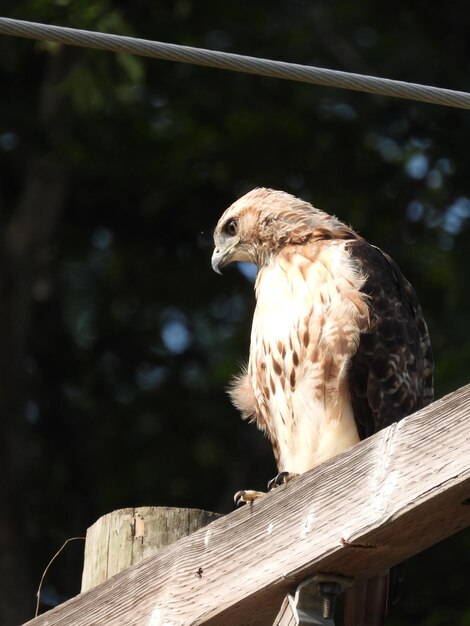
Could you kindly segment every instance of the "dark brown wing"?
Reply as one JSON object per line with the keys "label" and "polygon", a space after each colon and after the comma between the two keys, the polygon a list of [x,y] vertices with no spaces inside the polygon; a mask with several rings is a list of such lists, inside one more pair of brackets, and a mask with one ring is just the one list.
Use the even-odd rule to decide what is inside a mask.
{"label": "dark brown wing", "polygon": [[[352,361],[349,376],[349,390],[356,424],[361,440],[430,403],[433,398],[433,360],[429,335],[416,294],[393,260],[379,249],[360,239],[348,244],[351,256],[367,278],[362,290],[369,297],[370,319],[369,330],[361,335],[358,350]],[[402,571],[403,565],[393,568],[390,573],[360,581],[345,593],[344,626],[384,626],[390,586],[392,599],[397,593],[394,577]]]}
{"label": "dark brown wing", "polygon": [[351,256],[367,278],[362,290],[369,297],[370,325],[368,332],[362,334],[357,352],[352,360],[349,379],[349,385],[354,415],[359,434],[362,439],[416,411],[431,402],[433,398],[433,360],[429,335],[416,294],[393,260],[379,249],[361,239],[348,244]]}

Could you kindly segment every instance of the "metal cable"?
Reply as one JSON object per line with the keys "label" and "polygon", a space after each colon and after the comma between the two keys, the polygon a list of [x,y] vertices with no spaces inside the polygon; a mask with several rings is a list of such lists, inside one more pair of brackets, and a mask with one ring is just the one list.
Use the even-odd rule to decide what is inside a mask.
{"label": "metal cable", "polygon": [[46,40],[69,45],[120,52],[172,61],[181,62],[277,78],[366,92],[375,94],[408,99],[466,109],[470,109],[470,93],[339,71],[203,49],[128,37],[36,23],[0,17],[0,34],[4,34],[33,39]]}

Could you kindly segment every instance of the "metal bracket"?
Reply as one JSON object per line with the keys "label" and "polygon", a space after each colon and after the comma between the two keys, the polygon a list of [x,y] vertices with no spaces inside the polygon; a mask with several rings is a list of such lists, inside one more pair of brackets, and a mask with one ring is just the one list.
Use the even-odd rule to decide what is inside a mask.
{"label": "metal bracket", "polygon": [[303,581],[298,585],[294,595],[288,593],[273,626],[296,625],[294,626],[334,626],[333,618],[336,599],[342,592],[353,584],[354,579],[335,575],[319,573]]}

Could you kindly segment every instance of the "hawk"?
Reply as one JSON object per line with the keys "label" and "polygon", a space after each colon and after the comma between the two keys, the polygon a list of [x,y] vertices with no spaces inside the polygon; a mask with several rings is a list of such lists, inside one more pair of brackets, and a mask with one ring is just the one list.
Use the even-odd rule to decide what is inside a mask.
{"label": "hawk", "polygon": [[[244,418],[252,420],[270,438],[279,473],[268,486],[276,486],[292,476],[311,469],[378,431],[430,403],[433,397],[433,360],[428,330],[415,292],[392,259],[335,217],[286,192],[257,187],[239,199],[224,212],[215,229],[212,265],[216,273],[233,261],[253,262],[258,268],[255,286],[256,306],[253,318],[248,366],[234,381],[229,394]],[[388,573],[357,585],[347,596],[345,606],[345,624],[353,626],[384,624],[387,603]],[[248,501],[257,496],[259,492],[243,491],[236,494],[237,503]]]}

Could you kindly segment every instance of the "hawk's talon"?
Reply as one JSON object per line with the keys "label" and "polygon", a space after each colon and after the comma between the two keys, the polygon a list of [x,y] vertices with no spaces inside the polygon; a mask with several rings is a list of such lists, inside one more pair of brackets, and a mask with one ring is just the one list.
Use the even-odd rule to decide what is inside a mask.
{"label": "hawk's talon", "polygon": [[253,490],[243,490],[237,491],[234,495],[234,502],[237,507],[243,504],[247,503],[251,503],[258,498],[264,495],[264,492],[257,491]]}
{"label": "hawk's talon", "polygon": [[298,474],[285,471],[281,471],[283,472],[278,473],[275,477],[268,482],[267,486],[268,492],[280,486],[285,484],[297,476]]}

